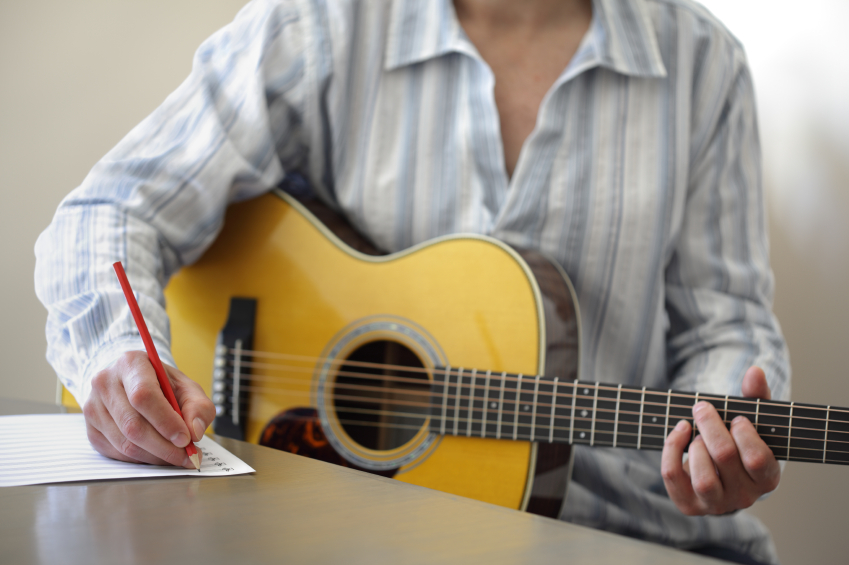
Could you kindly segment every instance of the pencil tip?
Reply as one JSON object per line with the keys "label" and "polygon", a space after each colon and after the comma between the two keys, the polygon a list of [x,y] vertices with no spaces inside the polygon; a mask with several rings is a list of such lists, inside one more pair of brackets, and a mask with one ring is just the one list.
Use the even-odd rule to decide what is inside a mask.
{"label": "pencil tip", "polygon": [[200,473],[200,465],[199,456],[196,454],[190,456],[190,459],[192,463],[196,468]]}

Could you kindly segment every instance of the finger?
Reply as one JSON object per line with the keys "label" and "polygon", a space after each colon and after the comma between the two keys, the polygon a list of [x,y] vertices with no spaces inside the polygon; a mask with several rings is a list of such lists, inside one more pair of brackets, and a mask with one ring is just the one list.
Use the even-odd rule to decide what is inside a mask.
{"label": "finger", "polygon": [[184,421],[192,433],[193,441],[200,441],[206,429],[212,422],[215,416],[215,406],[199,385],[176,368],[166,365],[164,366],[171,379],[174,393],[181,408]]}
{"label": "finger", "polygon": [[701,436],[697,436],[689,448],[689,456],[692,487],[696,496],[701,502],[701,506],[705,509],[706,513],[719,514],[724,512],[723,501],[724,492],[722,483],[709,453]]}
{"label": "finger", "polygon": [[739,491],[753,488],[753,482],[751,478],[746,472],[741,461],[736,442],[720,417],[714,406],[706,402],[699,402],[693,408],[694,418],[704,444],[711,459],[711,467],[717,470],[724,489],[733,494]]}
{"label": "finger", "polygon": [[[124,389],[130,405],[161,437],[165,438],[178,448],[184,448],[191,441],[191,433],[184,422],[166,399],[152,366],[146,354],[139,352],[135,354],[129,362],[132,366],[122,372]],[[131,418],[130,414],[124,412],[124,415]]]}
{"label": "finger", "polygon": [[665,440],[661,462],[661,473],[670,498],[684,515],[695,515],[700,513],[698,502],[692,487],[690,476],[682,463],[684,451],[690,438],[691,428],[687,421],[681,419]]}
{"label": "finger", "polygon": [[758,496],[777,488],[780,477],[780,467],[773,453],[757,433],[750,421],[745,416],[739,416],[732,421],[731,434],[737,446],[744,469],[758,487]]}
{"label": "finger", "polygon": [[[160,433],[147,421],[145,417],[132,406],[127,396],[120,392],[124,390],[119,381],[111,392],[104,397],[104,405],[109,414],[108,418],[103,419],[98,427],[116,448],[123,453],[134,458],[140,458],[144,457],[138,450],[142,450],[162,461],[155,464],[168,464],[190,468],[194,468],[186,454],[185,449],[177,447],[171,442],[162,437]],[[179,425],[184,425],[178,416]]]}
{"label": "finger", "polygon": [[86,418],[88,438],[93,447],[100,453],[108,457],[119,460],[136,463],[146,463],[154,465],[168,465],[165,461],[151,454],[129,441],[120,431],[105,406],[99,401],[90,399],[83,408]]}
{"label": "finger", "polygon": [[759,398],[767,400],[771,399],[771,392],[763,370],[759,367],[753,366],[748,369],[744,376],[742,386],[742,392],[745,397],[755,398]]}

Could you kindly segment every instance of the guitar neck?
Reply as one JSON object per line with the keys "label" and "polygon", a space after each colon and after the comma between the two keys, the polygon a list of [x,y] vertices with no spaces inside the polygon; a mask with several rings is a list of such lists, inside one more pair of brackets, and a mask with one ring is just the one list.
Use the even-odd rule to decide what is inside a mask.
{"label": "guitar neck", "polygon": [[[728,428],[736,416],[744,416],[752,422],[760,436],[779,460],[840,464],[849,464],[849,409],[844,408],[656,389],[578,381],[561,381],[557,378],[453,368],[437,368],[434,373],[431,401],[431,431],[437,434],[541,442],[557,442],[598,446],[661,450],[666,437],[680,419],[693,423],[692,408],[698,401],[707,401],[715,407]],[[694,425],[693,438],[699,432]]]}

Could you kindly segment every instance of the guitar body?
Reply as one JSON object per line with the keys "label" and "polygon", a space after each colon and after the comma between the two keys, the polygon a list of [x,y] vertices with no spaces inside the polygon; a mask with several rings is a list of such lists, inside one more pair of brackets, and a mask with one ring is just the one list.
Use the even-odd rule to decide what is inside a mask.
{"label": "guitar body", "polygon": [[[564,380],[578,378],[578,318],[570,284],[557,266],[534,254],[523,255],[491,238],[468,236],[441,238],[396,254],[380,256],[357,252],[293,198],[279,191],[229,207],[222,233],[203,258],[174,277],[165,291],[173,336],[172,351],[180,369],[200,383],[211,397],[217,335],[226,321],[231,297],[256,298],[254,351],[304,356],[265,367],[255,356],[245,420],[245,440],[257,444],[265,427],[282,413],[302,414],[308,408],[318,415],[319,439],[329,438],[332,449],[356,467],[386,474],[402,481],[500,505],[556,517],[560,510],[570,470],[570,445],[475,438],[470,434],[441,435],[430,433],[427,420],[400,440],[375,439],[374,446],[348,430],[333,397],[334,383],[346,359],[355,357],[376,343],[394,345],[421,366],[424,385],[433,380],[434,366],[473,367],[530,375],[559,374]],[[353,238],[353,231],[344,225],[333,229],[344,238]]]}

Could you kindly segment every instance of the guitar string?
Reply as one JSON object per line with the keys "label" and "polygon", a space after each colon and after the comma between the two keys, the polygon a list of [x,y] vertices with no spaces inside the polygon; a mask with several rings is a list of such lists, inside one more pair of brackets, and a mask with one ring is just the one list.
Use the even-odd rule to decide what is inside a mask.
{"label": "guitar string", "polygon": [[[248,357],[268,357],[281,359],[302,361],[311,363],[330,362],[337,365],[349,365],[368,368],[391,369],[403,372],[418,373],[428,375],[432,372],[443,372],[444,368],[440,367],[432,369],[391,364],[338,359],[325,357],[320,357],[242,349],[241,354]],[[584,381],[579,381],[579,386],[596,387],[601,391],[617,392],[619,385],[608,385]],[[253,361],[242,361],[243,366],[252,366],[277,370],[286,370],[287,365],[260,363]],[[759,405],[763,407],[789,408],[789,403],[784,403],[767,400],[760,400]],[[690,393],[682,391],[673,391],[670,396],[688,399],[694,399],[696,393]],[[753,400],[742,397],[728,397],[736,403],[743,404],[757,404],[759,400]],[[796,403],[795,407],[807,410],[827,411],[826,406],[802,405]],[[699,392],[700,397],[708,399],[724,401],[725,395],[707,395]],[[647,390],[647,394],[668,396],[668,391],[663,390]],[[831,412],[837,412],[849,415],[849,408],[837,408],[831,407]],[[504,379],[508,382],[518,382],[517,376],[507,373]],[[228,349],[228,354],[235,354],[236,349]],[[454,375],[456,370],[449,369],[449,373]],[[639,390],[630,391],[637,394]],[[418,379],[410,379],[418,383]],[[313,367],[309,372],[315,372]],[[371,375],[367,373],[360,373],[364,375]]]}
{"label": "guitar string", "polygon": [[[358,420],[335,419],[338,423],[351,426],[374,427],[386,429],[417,431],[421,430],[422,426],[406,424],[388,424],[380,422],[369,422]],[[804,451],[810,451],[822,453],[822,449],[803,447],[791,447],[790,459],[798,461],[824,462],[822,457],[811,458],[794,455],[793,452]],[[601,438],[594,442],[594,446],[607,447],[614,447],[612,440],[605,440],[603,435],[613,435],[612,432],[596,430],[596,438]],[[637,433],[621,431],[617,433],[617,443],[619,447],[630,448],[639,448],[637,443],[623,443],[621,436],[637,437]],[[593,431],[588,428],[577,428],[573,431],[584,433],[584,437],[579,436],[573,443],[588,443],[586,436]],[[287,422],[318,422],[314,417],[302,416],[287,417]],[[664,446],[643,442],[640,448],[652,450],[661,450]],[[519,432],[517,436],[517,440],[531,441],[532,434]],[[840,463],[849,464],[849,460],[825,458],[825,463]],[[664,439],[664,436],[642,434],[642,439]],[[845,454],[849,452],[828,450],[826,452]],[[569,429],[561,426],[554,429],[565,432]],[[521,425],[517,428],[530,428],[530,425]],[[472,423],[479,423],[483,420],[473,420]],[[551,443],[569,443],[564,441],[550,442]],[[777,449],[787,449],[781,446],[776,446]],[[587,422],[588,419],[578,418]]]}
{"label": "guitar string", "polygon": [[[398,377],[391,375],[385,375],[347,371],[337,371],[336,375],[355,377],[364,380],[370,380],[398,382],[418,385],[424,387],[430,387],[430,382],[421,379]],[[429,390],[416,391],[405,389],[395,389],[384,387],[366,387],[366,385],[356,385],[349,383],[338,383],[334,386],[346,386],[359,389],[386,392],[398,392],[407,394],[441,398],[444,393],[434,393]],[[289,377],[263,374],[255,374],[250,377],[269,383],[281,382],[295,384],[301,382]],[[314,372],[312,368],[291,366],[274,366],[275,370],[284,370],[290,373],[299,373],[310,374]],[[661,408],[665,412],[667,402],[656,402],[646,401],[642,404]],[[825,421],[827,419],[807,417],[795,415],[794,420]],[[554,395],[559,399],[571,399],[573,394],[568,391]],[[754,416],[756,413],[743,410],[733,410],[733,414]],[[483,385],[468,386],[461,385],[462,390],[474,388],[475,392],[483,390]],[[795,425],[794,429],[799,430],[822,431],[818,428],[809,428]],[[640,404],[640,401],[623,399],[620,403],[631,404]],[[460,394],[459,400],[472,398],[477,399],[481,397],[471,397]],[[674,407],[680,409],[689,408],[693,405],[676,405]],[[599,398],[604,402],[613,402],[613,398]],[[783,418],[780,414],[767,414],[765,416]],[[532,394],[532,391],[522,389],[521,394]],[[651,394],[666,397],[667,393],[648,393]],[[582,384],[589,389],[595,385],[588,383]],[[830,419],[830,423],[841,423],[841,420]],[[446,397],[456,399],[456,395],[448,393]],[[760,408],[770,405],[763,401]],[[589,396],[579,397],[589,401]],[[551,396],[550,394],[543,392],[543,396]],[[679,395],[679,398],[691,399],[687,397]],[[551,407],[551,404],[540,404],[544,406]],[[724,396],[716,399],[724,401]],[[517,393],[514,388],[510,393]],[[248,363],[241,363],[242,367]]]}
{"label": "guitar string", "polygon": [[[392,399],[374,398],[336,394],[333,398],[368,404],[377,404],[426,408],[431,408],[432,404]],[[243,387],[244,391],[295,395],[307,397],[311,396],[311,392],[301,390],[271,389],[249,385]],[[653,434],[649,435],[643,434],[648,437],[665,438],[670,429],[674,429],[675,425],[670,425],[644,421],[642,425],[660,431],[661,435]],[[377,410],[372,413],[379,415],[404,415],[400,417],[425,419],[429,417],[438,418],[429,414],[415,413],[401,413]],[[620,415],[625,414],[637,416],[637,421],[619,421],[620,425],[639,425],[640,412],[620,411]],[[466,412],[497,413],[496,409],[488,408],[484,409],[470,408],[466,406],[459,409]],[[527,417],[531,416],[521,411],[509,410],[503,410],[503,415],[513,418],[517,415]],[[550,429],[550,424],[542,424],[536,422],[524,424],[520,426],[546,429]],[[758,433],[763,438],[773,438],[788,439],[786,434],[778,435]],[[769,427],[773,429],[780,428],[785,429],[789,426],[759,424],[760,428]],[[814,438],[792,437],[791,439],[807,441],[825,441]],[[849,441],[845,441],[833,439],[828,441],[828,444],[849,444]],[[612,424],[613,420],[596,418],[597,423],[604,424]],[[348,412],[350,407],[336,408],[335,411],[342,413]],[[576,415],[575,420],[591,421],[591,418]],[[657,414],[643,413],[643,420],[648,416],[661,417]],[[571,415],[566,416],[555,416],[555,421],[559,419],[570,419]],[[597,412],[614,412],[614,410],[597,408]],[[612,433],[611,431],[601,430],[596,429],[597,433]],[[458,415],[460,419],[468,421],[470,417],[462,417]],[[568,430],[568,428],[554,426],[558,429]],[[542,404],[543,407],[550,407],[550,404]],[[473,415],[470,421],[475,422]],[[806,428],[794,428],[794,430],[804,429]],[[791,449],[806,449],[794,447]],[[377,389],[382,391],[387,389]]]}
{"label": "guitar string", "polygon": [[[404,389],[394,389],[377,386],[361,385],[337,382],[333,385],[337,389],[344,389],[386,393],[402,395],[425,396],[432,398],[441,398],[445,396],[450,399],[459,399],[456,395],[450,394],[444,395],[434,394],[429,391],[419,391]],[[638,412],[619,409],[619,414],[658,418],[665,417],[665,414],[644,411]],[[799,426],[786,426],[779,424],[772,425],[768,424],[759,424],[763,426],[786,428],[791,428],[795,431],[805,431],[824,432],[824,430]],[[284,394],[289,390],[296,389],[264,388],[253,387],[252,389],[258,392]],[[307,384],[302,381],[294,378],[278,377],[273,382],[286,382],[290,384]],[[465,400],[493,402],[493,400],[481,397],[460,395],[459,400]],[[405,401],[404,405],[426,408],[433,407],[432,403],[416,403],[412,401]],[[598,412],[617,412],[617,409],[596,407]],[[544,408],[552,408],[552,404],[538,401],[536,406]],[[627,404],[640,405],[638,401],[620,401],[620,405],[623,403]],[[553,408],[567,409],[565,406],[555,403]],[[370,400],[374,402],[384,401],[384,399],[376,397]],[[512,403],[529,405],[525,400]],[[571,394],[565,394],[562,398],[571,399]],[[258,380],[262,381],[262,375],[254,375]],[[486,409],[487,413],[498,411],[495,409]],[[675,408],[686,409],[690,406],[679,406]],[[733,412],[737,414],[752,414],[747,412]],[[674,416],[678,419],[689,419],[682,416]],[[729,420],[722,419],[723,423],[730,424]],[[524,391],[523,394],[533,394],[529,391]],[[651,403],[657,406],[666,406],[656,403]],[[834,433],[849,433],[849,431],[843,432],[838,431]],[[796,420],[806,419],[797,416]],[[251,385],[243,385],[243,389]],[[589,406],[581,406],[583,410]],[[814,439],[812,438],[795,438],[799,439]],[[583,400],[590,401],[585,396]],[[356,397],[362,399],[368,397]],[[468,406],[462,409],[468,410]],[[508,414],[515,414],[513,411]],[[646,402],[642,404],[650,404]]]}

